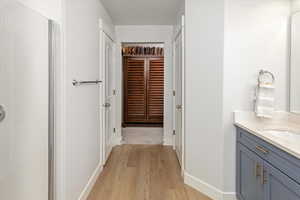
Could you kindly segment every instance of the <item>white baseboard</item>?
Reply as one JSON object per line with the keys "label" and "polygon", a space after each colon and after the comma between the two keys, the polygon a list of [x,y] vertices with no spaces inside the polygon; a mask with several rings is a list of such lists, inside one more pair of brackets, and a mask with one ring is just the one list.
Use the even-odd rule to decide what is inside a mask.
{"label": "white baseboard", "polygon": [[93,173],[84,189],[83,190],[78,199],[79,200],[86,200],[88,197],[96,182],[99,176],[103,169],[102,165],[100,164],[99,164]]}
{"label": "white baseboard", "polygon": [[236,193],[231,192],[233,193],[227,192],[225,193],[223,193],[223,200],[239,200],[237,198]]}
{"label": "white baseboard", "polygon": [[197,178],[185,172],[184,175],[184,183],[192,187],[202,193],[214,200],[237,200],[236,195],[235,193],[224,192],[205,182],[204,182]]}
{"label": "white baseboard", "polygon": [[122,137],[114,137],[112,140],[112,147],[114,147],[122,144]]}
{"label": "white baseboard", "polygon": [[173,135],[166,132],[165,132],[163,136],[163,145],[166,146],[173,146],[174,145],[173,142]]}

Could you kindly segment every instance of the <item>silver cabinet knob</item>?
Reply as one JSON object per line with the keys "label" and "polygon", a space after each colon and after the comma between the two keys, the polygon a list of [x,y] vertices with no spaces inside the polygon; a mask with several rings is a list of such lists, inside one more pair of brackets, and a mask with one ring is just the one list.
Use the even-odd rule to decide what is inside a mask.
{"label": "silver cabinet knob", "polygon": [[3,105],[0,105],[0,122],[1,122],[5,119],[6,113]]}

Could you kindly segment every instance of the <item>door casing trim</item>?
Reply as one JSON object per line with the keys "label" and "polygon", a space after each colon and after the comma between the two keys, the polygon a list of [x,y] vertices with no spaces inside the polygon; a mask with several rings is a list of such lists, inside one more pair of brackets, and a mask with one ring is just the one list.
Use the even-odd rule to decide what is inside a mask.
{"label": "door casing trim", "polygon": [[[182,176],[184,176],[185,166],[185,17],[183,14],[181,18],[181,23],[179,28],[175,34],[174,33],[173,43],[172,41],[173,47],[173,66],[176,62],[175,53],[175,43],[177,39],[180,35],[181,33],[182,39],[182,64],[181,62],[182,68],[182,128],[181,132],[182,136],[181,140],[182,142],[182,161],[181,172]],[[175,100],[175,96],[173,96],[173,122],[173,127],[174,131],[176,129],[175,125],[176,109]],[[175,151],[175,144],[176,140],[175,139],[176,135],[174,135],[173,138],[173,147]],[[173,80],[175,80],[176,80],[175,74],[176,76],[175,70],[173,70]],[[174,90],[176,95],[176,93],[175,88],[176,90],[175,81],[173,83],[173,92]]]}
{"label": "door casing trim", "polygon": [[[102,166],[105,164],[106,160],[106,151],[105,146],[106,148],[105,140],[106,142],[105,133],[105,121],[106,119],[105,114],[105,110],[103,106],[105,102],[105,88],[104,84],[105,74],[105,52],[106,52],[104,44],[105,37],[109,38],[112,41],[113,45],[112,54],[113,62],[112,60],[113,73],[115,73],[115,53],[116,46],[114,30],[109,25],[105,23],[103,19],[100,18],[99,21],[99,54],[100,52],[99,59],[100,57],[99,64],[99,76],[102,81],[102,84],[100,84],[100,95],[99,99],[100,99],[99,103],[100,109],[100,150],[99,154],[100,158],[100,162]],[[117,134],[114,133],[110,141],[110,146],[115,146],[117,142],[115,142],[118,138]],[[115,124],[116,112],[113,112],[113,124],[114,128],[116,126]],[[116,103],[115,96],[114,94],[113,101],[113,105],[111,106],[115,107]],[[113,76],[113,88],[115,88],[115,74]]]}

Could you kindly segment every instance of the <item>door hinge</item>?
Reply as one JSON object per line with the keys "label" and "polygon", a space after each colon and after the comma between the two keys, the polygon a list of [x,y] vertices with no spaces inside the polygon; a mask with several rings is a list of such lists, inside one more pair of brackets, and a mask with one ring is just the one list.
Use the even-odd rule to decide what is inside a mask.
{"label": "door hinge", "polygon": [[113,133],[116,133],[116,128],[113,128]]}
{"label": "door hinge", "polygon": [[177,91],[173,90],[173,96],[176,96],[176,92]]}
{"label": "door hinge", "polygon": [[116,95],[116,90],[114,89],[113,91],[113,95]]}
{"label": "door hinge", "polygon": [[173,131],[173,135],[176,135],[176,131],[174,129]]}

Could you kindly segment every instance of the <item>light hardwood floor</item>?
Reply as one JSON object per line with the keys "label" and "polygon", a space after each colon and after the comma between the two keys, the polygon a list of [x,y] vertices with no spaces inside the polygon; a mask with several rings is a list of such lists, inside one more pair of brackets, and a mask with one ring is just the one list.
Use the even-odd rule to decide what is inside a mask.
{"label": "light hardwood floor", "polygon": [[175,153],[171,147],[167,147],[160,145],[124,145],[115,147],[110,158],[91,193],[88,200],[210,200],[209,198],[184,184],[180,174],[180,168]]}

